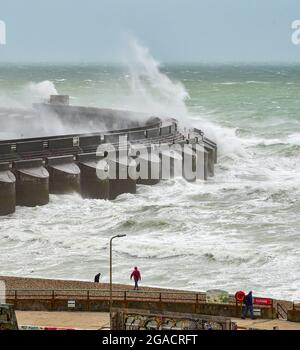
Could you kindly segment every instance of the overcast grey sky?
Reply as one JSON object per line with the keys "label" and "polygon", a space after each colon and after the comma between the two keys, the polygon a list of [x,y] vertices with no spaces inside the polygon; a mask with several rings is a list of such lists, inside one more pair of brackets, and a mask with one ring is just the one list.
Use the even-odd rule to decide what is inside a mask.
{"label": "overcast grey sky", "polygon": [[54,61],[117,62],[121,60],[126,34],[134,35],[143,43],[158,60],[166,62],[242,62],[275,61],[300,62],[300,45],[296,46],[291,43],[291,22],[300,18],[300,0],[83,0],[0,0],[0,20],[6,21],[7,31],[7,46],[0,46],[0,61]]}

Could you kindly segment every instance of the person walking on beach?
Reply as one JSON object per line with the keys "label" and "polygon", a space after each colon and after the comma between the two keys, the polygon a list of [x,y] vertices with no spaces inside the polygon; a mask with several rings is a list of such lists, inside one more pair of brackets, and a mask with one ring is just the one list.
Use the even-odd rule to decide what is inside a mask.
{"label": "person walking on beach", "polygon": [[131,274],[130,278],[132,281],[132,278],[134,278],[135,284],[134,290],[138,290],[139,289],[138,287],[138,283],[140,279],[141,281],[141,274],[137,267],[134,267],[134,269],[132,273]]}
{"label": "person walking on beach", "polygon": [[245,319],[248,313],[249,310],[250,312],[251,319],[255,319],[253,311],[253,302],[252,291],[250,291],[245,297],[243,302],[244,302],[243,310],[241,318],[244,319]]}

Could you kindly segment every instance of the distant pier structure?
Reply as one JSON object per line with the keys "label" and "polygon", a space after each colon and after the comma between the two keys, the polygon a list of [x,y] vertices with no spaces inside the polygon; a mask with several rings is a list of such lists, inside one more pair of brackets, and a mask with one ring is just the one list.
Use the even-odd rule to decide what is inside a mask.
{"label": "distant pier structure", "polygon": [[[193,163],[197,163],[196,145],[203,145],[203,172],[202,181],[214,176],[214,168],[217,161],[217,145],[206,137],[202,131],[194,128],[181,130],[176,119],[166,119],[157,117],[144,113],[98,108],[75,106],[70,105],[69,95],[53,95],[47,103],[36,104],[29,110],[0,108],[0,121],[1,129],[5,132],[0,133],[0,216],[4,216],[14,213],[17,205],[31,207],[45,205],[49,202],[49,194],[63,194],[77,192],[84,198],[104,199],[113,200],[123,193],[135,193],[138,185],[154,185],[164,178],[161,165],[162,159],[168,157],[170,164],[172,177],[176,175],[173,168],[175,163],[184,159],[183,152],[163,150],[156,155],[148,157],[143,154],[129,154],[125,162],[123,149],[133,149],[137,146],[142,146],[149,151],[161,146],[188,145],[188,151]],[[97,154],[98,146],[113,146],[116,150],[116,157],[110,163],[109,168],[117,170],[121,167],[125,168],[128,176],[134,169],[128,159],[138,159],[147,163],[148,169],[147,176],[134,179],[129,176],[102,179],[98,175],[99,161],[104,159],[107,155],[101,157]],[[110,170],[101,169],[105,172]]]}

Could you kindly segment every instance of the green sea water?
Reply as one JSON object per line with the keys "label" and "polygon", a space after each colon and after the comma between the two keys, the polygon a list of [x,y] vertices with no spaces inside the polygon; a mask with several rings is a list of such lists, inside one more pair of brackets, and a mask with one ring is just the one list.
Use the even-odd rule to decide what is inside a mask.
{"label": "green sea water", "polygon": [[[188,183],[181,179],[171,180],[152,187],[140,186],[136,195],[122,195],[116,201],[84,200],[77,196],[52,196],[49,206],[35,208],[18,208],[16,214],[6,218],[0,218],[1,274],[84,279],[91,280],[97,272],[102,272],[104,280],[108,282],[108,241],[111,234],[127,233],[127,238],[117,241],[114,248],[115,280],[126,284],[132,266],[138,265],[142,271],[144,284],[158,286],[204,290],[219,288],[230,291],[254,289],[254,294],[293,299],[300,299],[300,107],[300,65],[162,65],[160,69],[147,57],[136,68],[91,64],[0,65],[0,107],[28,107],[33,102],[45,99],[51,93],[70,94],[72,104],[139,110],[177,118],[183,122],[201,128],[218,143],[219,159],[215,177],[206,183]],[[0,136],[6,133],[5,123],[1,121]]]}

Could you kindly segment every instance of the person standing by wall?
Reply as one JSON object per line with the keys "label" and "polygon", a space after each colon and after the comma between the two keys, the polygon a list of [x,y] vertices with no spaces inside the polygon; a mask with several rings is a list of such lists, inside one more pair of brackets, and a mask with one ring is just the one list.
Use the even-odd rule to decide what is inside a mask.
{"label": "person standing by wall", "polygon": [[244,319],[245,319],[248,313],[249,310],[250,312],[251,319],[255,319],[253,311],[253,300],[252,291],[251,291],[245,296],[244,301],[244,303],[243,310],[241,318]]}
{"label": "person standing by wall", "polygon": [[134,267],[134,269],[132,273],[131,274],[130,278],[132,281],[132,278],[134,278],[135,284],[134,290],[138,290],[139,289],[138,287],[138,283],[140,279],[141,281],[141,274],[137,267]]}

